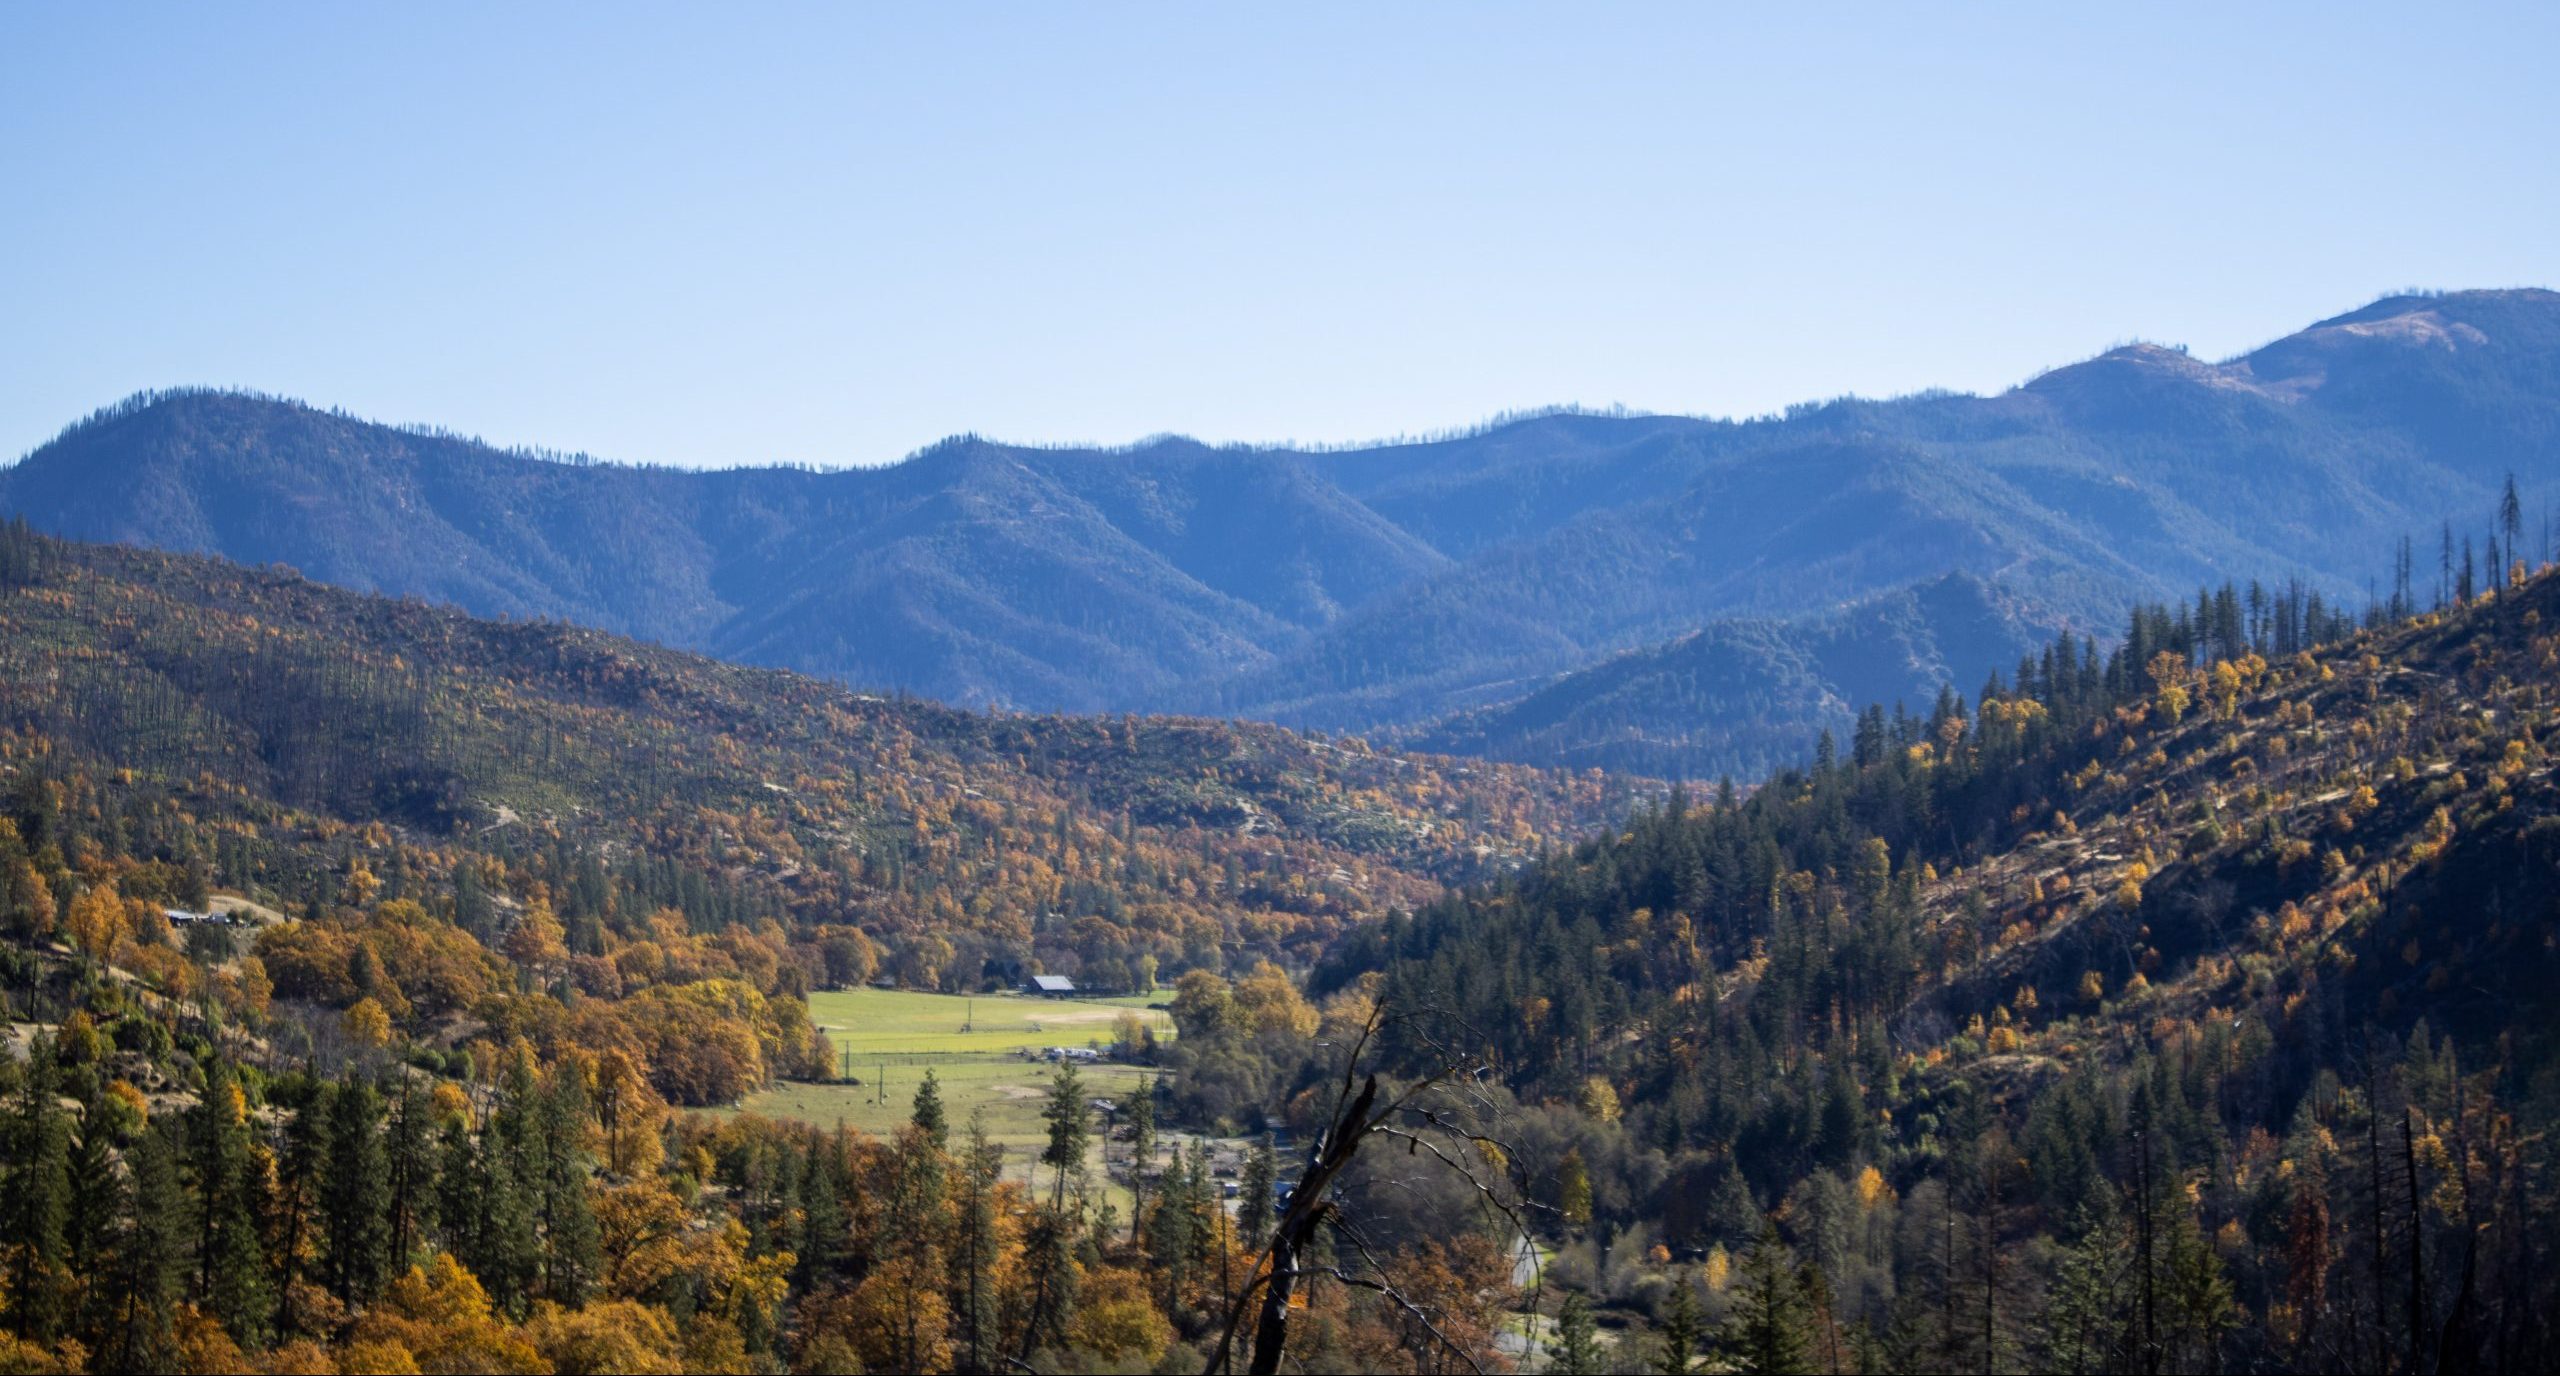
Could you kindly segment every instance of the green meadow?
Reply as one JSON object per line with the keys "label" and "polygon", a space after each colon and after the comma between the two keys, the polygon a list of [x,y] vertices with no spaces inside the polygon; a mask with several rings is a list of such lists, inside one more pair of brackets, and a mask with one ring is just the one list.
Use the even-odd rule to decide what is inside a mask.
{"label": "green meadow", "polygon": [[1132,1010],[1154,1027],[1159,1038],[1170,1039],[1174,1030],[1169,1016],[1145,1005],[1170,1000],[1170,990],[1147,996],[1061,1000],[1031,998],[1013,994],[962,996],[866,988],[815,992],[809,998],[811,1017],[842,1053],[850,1053],[856,1061],[867,1054],[1035,1051],[1050,1046],[1108,1045],[1119,1014]]}
{"label": "green meadow", "polygon": [[[812,993],[811,1017],[835,1046],[848,1082],[785,1082],[750,1097],[740,1106],[744,1111],[831,1127],[839,1123],[875,1135],[891,1135],[909,1120],[915,1091],[929,1068],[935,1075],[956,1138],[974,1110],[983,1109],[991,1137],[1006,1148],[1008,1175],[1025,1180],[1047,1140],[1040,1109],[1057,1066],[1036,1058],[1044,1047],[1108,1046],[1121,1013],[1133,1010],[1167,1040],[1174,1032],[1167,1014],[1145,1008],[1171,994],[1104,999],[1047,1000],[1004,994],[971,997],[866,988]],[[1078,1066],[1087,1097],[1123,1101],[1156,1071],[1102,1061]],[[1094,1188],[1104,1191],[1102,1119],[1097,1114],[1091,1165]],[[1126,1195],[1114,1185],[1104,1192],[1126,1209]]]}

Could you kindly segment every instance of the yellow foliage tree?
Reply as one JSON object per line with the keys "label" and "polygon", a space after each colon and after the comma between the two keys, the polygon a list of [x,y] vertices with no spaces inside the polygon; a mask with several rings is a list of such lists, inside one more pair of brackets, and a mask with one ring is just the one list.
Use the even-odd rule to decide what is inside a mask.
{"label": "yellow foliage tree", "polygon": [[355,1325],[351,1342],[406,1350],[416,1363],[413,1369],[431,1376],[467,1376],[471,1373],[505,1373],[535,1376],[548,1370],[542,1355],[524,1333],[493,1315],[487,1294],[479,1281],[447,1254],[439,1253],[427,1264],[413,1268],[393,1282],[380,1301]]}
{"label": "yellow foliage tree", "polygon": [[1578,1105],[1584,1114],[1601,1123],[1614,1123],[1622,1116],[1622,1107],[1620,1097],[1612,1084],[1605,1077],[1594,1075],[1585,1080],[1578,1094]]}
{"label": "yellow foliage tree", "polygon": [[1079,1284],[1078,1307],[1068,1329],[1069,1345],[1123,1367],[1153,1367],[1175,1338],[1172,1327],[1152,1303],[1146,1278],[1138,1271],[1117,1267],[1098,1267],[1086,1272]]}
{"label": "yellow foliage tree", "polygon": [[388,1045],[392,1031],[390,1019],[380,1003],[372,997],[365,997],[350,1005],[342,1015],[342,1024],[351,1041],[361,1047],[378,1048]]}
{"label": "yellow foliage tree", "polygon": [[1303,1038],[1313,1037],[1321,1019],[1281,968],[1264,960],[1234,985],[1231,992],[1232,1005],[1239,1022],[1253,1032],[1281,1032]]}
{"label": "yellow foliage tree", "polygon": [[73,900],[67,919],[68,935],[75,948],[93,960],[106,961],[127,934],[125,905],[111,884],[93,885]]}
{"label": "yellow foliage tree", "polygon": [[526,1326],[526,1334],[556,1376],[605,1376],[609,1373],[637,1376],[675,1376],[685,1370],[681,1340],[672,1320],[663,1308],[623,1299],[598,1302],[580,1310],[567,1310],[547,1300],[541,1303]]}

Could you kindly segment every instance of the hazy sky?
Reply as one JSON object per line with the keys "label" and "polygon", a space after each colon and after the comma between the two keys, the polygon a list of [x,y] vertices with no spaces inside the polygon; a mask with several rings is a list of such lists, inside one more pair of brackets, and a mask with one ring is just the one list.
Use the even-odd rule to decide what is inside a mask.
{"label": "hazy sky", "polygon": [[244,384],[362,413],[627,459],[691,464],[883,462],[960,429],[1017,440],[1350,439],[1437,428],[1544,402],[1748,415],[1806,398],[1946,386],[1991,391],[2134,335],[2229,354],[2400,286],[2560,285],[2560,6],[1776,6],[1110,6],[51,5],[0,3],[0,459],[126,392],[178,383]]}

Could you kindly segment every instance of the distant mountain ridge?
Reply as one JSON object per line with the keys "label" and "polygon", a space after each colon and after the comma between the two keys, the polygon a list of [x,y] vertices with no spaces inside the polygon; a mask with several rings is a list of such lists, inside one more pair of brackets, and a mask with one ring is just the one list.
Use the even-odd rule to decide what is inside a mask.
{"label": "distant mountain ridge", "polygon": [[[1048,710],[1216,712],[1328,729],[1421,732],[1440,719],[1523,701],[1565,675],[1686,636],[1813,636],[1839,610],[1960,573],[1993,590],[2022,626],[2110,631],[2125,605],[2227,578],[2298,579],[2334,597],[2362,594],[2370,551],[2486,509],[2508,470],[2539,492],[2560,474],[2560,293],[2522,290],[2387,298],[2220,364],[2141,344],[2052,371],[1997,397],[1934,395],[1800,407],[1767,421],[1549,413],[1445,439],[1330,452],[1215,447],[1169,438],[1122,450],[1040,449],[960,437],[884,469],[683,471],[553,462],[255,397],[195,392],[111,410],[0,472],[0,507],[61,534],[288,564],[317,579],[502,615],[559,617],[713,654],[963,702]],[[1738,723],[1808,743],[1815,718],[1698,698],[1698,740],[1733,738]],[[1808,643],[1772,654],[1811,655],[1853,683],[1868,667]],[[1943,667],[1964,687],[1990,669],[1958,652]]]}
{"label": "distant mountain ridge", "polygon": [[1669,644],[1632,651],[1560,678],[1514,703],[1458,714],[1397,738],[1414,749],[1673,778],[1758,777],[1802,762],[1810,731],[1831,730],[1839,742],[1848,741],[1857,711],[1870,704],[1901,702],[1924,708],[1949,683],[1969,693],[1984,676],[1963,677],[1967,666],[2009,666],[2042,647],[2041,631],[2000,589],[1960,572],[1891,592],[1840,611],[1797,621],[1727,619]]}

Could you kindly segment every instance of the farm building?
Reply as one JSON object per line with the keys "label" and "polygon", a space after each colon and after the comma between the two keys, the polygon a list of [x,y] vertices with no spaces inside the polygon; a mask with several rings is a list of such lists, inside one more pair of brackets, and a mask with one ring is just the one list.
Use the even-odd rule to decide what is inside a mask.
{"label": "farm building", "polygon": [[1032,975],[1022,986],[1022,993],[1045,997],[1058,998],[1072,997],[1077,992],[1073,981],[1065,975]]}

